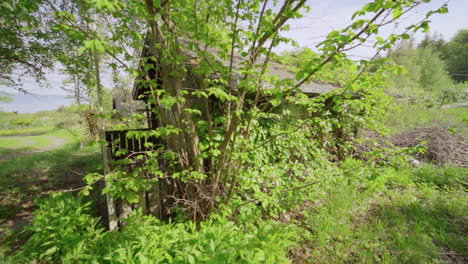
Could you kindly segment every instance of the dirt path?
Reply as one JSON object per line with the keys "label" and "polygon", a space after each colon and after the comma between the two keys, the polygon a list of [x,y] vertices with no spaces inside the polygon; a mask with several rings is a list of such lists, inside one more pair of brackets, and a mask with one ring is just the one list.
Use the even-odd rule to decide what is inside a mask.
{"label": "dirt path", "polygon": [[36,153],[48,151],[58,148],[66,144],[67,142],[67,140],[63,138],[51,136],[45,136],[42,138],[46,138],[52,143],[51,145],[42,147],[35,150]]}

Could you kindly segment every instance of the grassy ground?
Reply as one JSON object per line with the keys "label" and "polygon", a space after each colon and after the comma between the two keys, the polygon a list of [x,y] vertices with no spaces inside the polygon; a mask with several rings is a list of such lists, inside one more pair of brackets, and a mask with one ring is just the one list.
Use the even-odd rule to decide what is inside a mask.
{"label": "grassy ground", "polygon": [[68,131],[61,129],[46,129],[41,127],[40,130],[37,129],[33,132],[29,129],[16,134],[0,135],[0,163],[17,156],[31,154],[52,149],[74,140],[73,136]]}
{"label": "grassy ground", "polygon": [[53,149],[59,146],[77,139],[77,134],[72,132],[76,130],[81,130],[78,126],[80,118],[73,107],[68,107],[53,111],[43,111],[36,113],[22,113],[22,114],[7,112],[0,112],[0,160],[10,159],[13,157]]}
{"label": "grassy ground", "polygon": [[51,129],[51,127],[44,126],[41,126],[37,127],[14,127],[7,129],[0,130],[0,136],[19,135],[36,134],[40,134],[49,132]]}
{"label": "grassy ground", "polygon": [[439,168],[431,165],[426,165],[419,169],[397,169],[389,168],[381,169],[377,176],[372,176],[375,172],[358,163],[353,165],[361,168],[349,178],[340,180],[320,199],[318,203],[305,211],[304,218],[300,225],[304,228],[304,244],[297,254],[296,263],[466,263],[468,259],[468,198],[466,191],[468,180],[468,170],[452,167]]}
{"label": "grassy ground", "polygon": [[[304,243],[297,251],[293,251],[294,263],[468,263],[468,196],[466,192],[468,185],[468,168],[461,168],[451,165],[437,166],[429,164],[423,164],[413,167],[380,167],[370,168],[358,163],[351,163],[343,165],[354,170],[347,178],[337,178],[334,184],[326,189],[317,189],[316,193],[324,192],[300,217],[299,225],[303,228]],[[468,126],[468,108],[431,109],[415,106],[404,106],[402,109],[390,115],[387,123],[392,130],[397,133],[409,131],[416,128],[440,126],[448,129],[453,127],[460,133],[466,133]]]}
{"label": "grassy ground", "polygon": [[429,127],[437,125],[440,125],[448,127],[455,126],[468,126],[468,107],[443,109],[435,108],[428,109],[422,106],[404,105],[400,109],[390,114],[387,120],[388,126],[398,132],[403,132],[421,127]]}
{"label": "grassy ground", "polygon": [[3,250],[6,250],[9,246],[15,244],[18,239],[22,240],[21,236],[17,237],[18,232],[32,217],[31,213],[36,209],[34,204],[37,199],[48,196],[51,191],[57,191],[70,189],[79,187],[83,185],[82,176],[88,172],[100,171],[101,165],[100,155],[96,147],[86,147],[81,150],[78,142],[71,142],[59,148],[31,155],[21,156],[11,159],[6,162],[0,163],[0,245],[3,241]]}
{"label": "grassy ground", "polygon": [[[47,196],[52,191],[57,191],[82,186],[82,176],[88,172],[99,171],[101,166],[100,152],[96,146],[86,146],[81,148],[76,133],[81,130],[77,125],[78,116],[68,109],[63,109],[59,111],[49,111],[33,114],[0,113],[0,122],[2,126],[0,130],[0,253],[8,250],[18,242],[26,238],[18,232],[32,219],[32,212],[36,209],[35,200]],[[19,122],[31,123],[27,126],[18,125]]]}
{"label": "grassy ground", "polygon": [[9,134],[13,134],[33,132],[37,132],[37,130],[45,129],[47,130],[53,127],[69,127],[77,124],[79,117],[76,113],[76,109],[70,107],[65,108],[61,108],[57,110],[47,111],[43,111],[35,113],[22,113],[22,114],[7,112],[0,112],[0,135]]}

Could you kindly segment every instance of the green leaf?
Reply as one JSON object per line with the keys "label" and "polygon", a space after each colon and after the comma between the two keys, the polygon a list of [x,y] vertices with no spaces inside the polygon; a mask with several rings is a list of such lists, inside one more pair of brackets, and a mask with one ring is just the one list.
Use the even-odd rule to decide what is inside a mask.
{"label": "green leaf", "polygon": [[393,19],[396,19],[400,17],[403,13],[403,9],[401,5],[398,5],[397,7],[393,9]]}
{"label": "green leaf", "polygon": [[439,9],[438,11],[441,15],[442,14],[448,13],[449,10],[448,9],[447,4],[443,4],[445,5]]}
{"label": "green leaf", "polygon": [[54,246],[50,248],[45,251],[41,254],[40,253],[41,258],[44,258],[46,256],[50,256],[59,251],[59,248],[55,246]]}

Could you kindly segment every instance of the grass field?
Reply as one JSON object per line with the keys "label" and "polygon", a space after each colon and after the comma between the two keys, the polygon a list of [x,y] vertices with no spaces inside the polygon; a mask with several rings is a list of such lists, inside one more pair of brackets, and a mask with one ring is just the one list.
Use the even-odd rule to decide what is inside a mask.
{"label": "grass field", "polygon": [[408,168],[404,169],[383,168],[374,170],[356,163],[359,168],[348,180],[339,179],[321,199],[319,205],[306,210],[301,226],[305,228],[304,237],[306,242],[302,246],[301,254],[307,254],[296,263],[307,263],[305,259],[312,259],[312,263],[464,263],[468,260],[468,235],[467,228],[468,197],[465,192],[468,181],[468,170],[449,166],[440,168],[432,165],[425,165],[419,169]]}
{"label": "grass field", "polygon": [[0,134],[0,161],[13,158],[20,155],[25,155],[50,150],[56,148],[74,140],[73,135],[67,131],[62,129],[46,129],[41,127],[40,130],[36,130],[32,133],[30,130],[22,131],[22,133],[3,135]]}
{"label": "grass field", "polygon": [[77,124],[79,120],[79,116],[76,112],[76,109],[72,107],[65,107],[57,110],[45,111],[34,113],[20,113],[22,114],[7,112],[0,112],[0,135],[24,133],[37,132],[43,130],[48,130],[54,127],[70,127]]}
{"label": "grass field", "polygon": [[0,112],[0,160],[10,159],[15,156],[35,153],[52,149],[77,139],[77,135],[74,131],[82,129],[78,126],[79,120],[79,116],[73,107],[68,107],[53,111],[43,111],[35,113],[22,113],[22,114],[7,112]]}
{"label": "grass field", "polygon": [[100,171],[101,167],[101,160],[98,148],[94,146],[90,146],[80,149],[80,144],[75,141],[71,141],[55,149],[29,155],[21,155],[4,162],[0,162],[0,245],[0,252],[9,248],[9,245],[14,244],[23,238],[17,233],[32,217],[31,213],[35,210],[34,202],[40,198],[47,197],[51,191],[55,191],[66,190],[79,187],[83,185],[82,178],[86,173]]}
{"label": "grass field", "polygon": [[[32,114],[0,113],[0,167],[0,252],[10,249],[10,245],[15,245],[19,241],[26,238],[18,232],[32,219],[32,213],[36,208],[34,204],[37,199],[48,196],[51,191],[57,191],[82,186],[82,176],[88,172],[100,171],[101,165],[100,153],[96,145],[83,146],[76,135],[81,133],[81,128],[77,126],[78,116],[67,108],[60,111],[48,111]],[[29,124],[26,126],[17,124],[22,122]]]}
{"label": "grass field", "polygon": [[406,105],[401,107],[401,109],[395,111],[389,115],[386,122],[390,128],[397,132],[403,132],[417,128],[423,127],[440,126],[444,126],[448,127],[455,126],[461,126],[468,127],[468,107],[443,109],[435,108],[428,109],[421,106],[416,106]]}

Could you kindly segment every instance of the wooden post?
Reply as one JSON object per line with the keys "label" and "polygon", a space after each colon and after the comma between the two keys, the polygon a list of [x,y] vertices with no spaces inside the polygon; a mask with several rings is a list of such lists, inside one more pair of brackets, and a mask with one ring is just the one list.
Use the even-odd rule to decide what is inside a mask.
{"label": "wooden post", "polygon": [[[110,230],[115,230],[118,226],[118,222],[115,202],[111,195],[107,194],[106,193],[106,197],[108,216],[108,221],[109,221],[108,225]],[[104,175],[106,175],[110,173],[109,159],[110,155],[110,151],[107,147],[104,151],[105,152],[107,157],[103,157],[104,163]],[[107,181],[105,181],[105,186],[108,187],[111,183]]]}
{"label": "wooden post", "polygon": [[161,184],[159,180],[157,183],[153,185],[146,195],[147,195],[147,203],[148,213],[154,216],[159,219],[161,219],[162,215],[161,201],[160,188]]}
{"label": "wooden post", "polygon": [[[100,78],[99,56],[94,49],[94,59],[96,80],[97,94],[98,104],[100,116],[99,119],[100,140],[101,148],[103,156],[104,170],[104,175],[110,174],[110,169],[109,165],[110,155],[109,151],[106,145],[105,130],[104,121],[102,117],[103,112],[102,91],[101,83]],[[108,194],[106,194],[109,224],[109,229],[112,230],[117,229],[118,225],[115,203],[114,199]],[[110,182],[106,181],[105,184],[109,188]]]}

